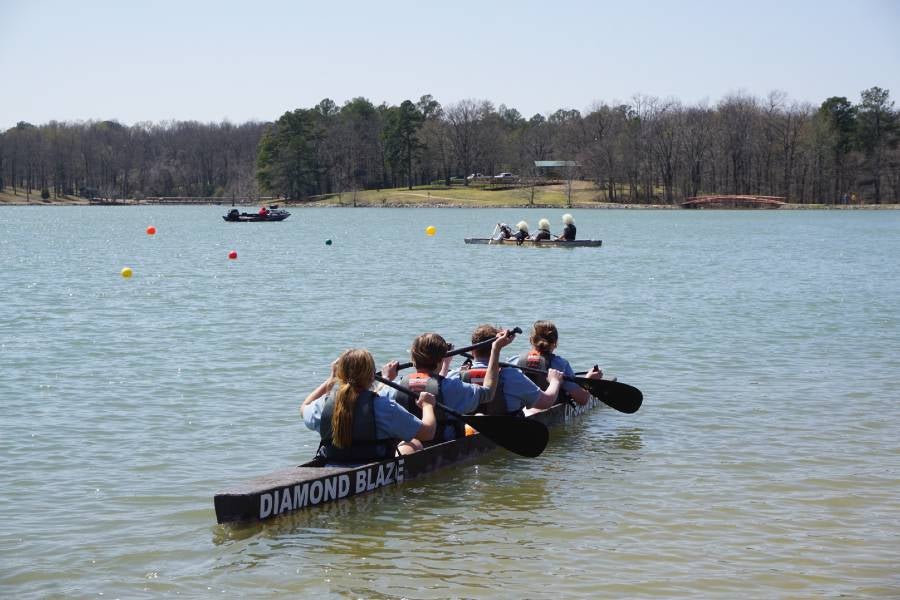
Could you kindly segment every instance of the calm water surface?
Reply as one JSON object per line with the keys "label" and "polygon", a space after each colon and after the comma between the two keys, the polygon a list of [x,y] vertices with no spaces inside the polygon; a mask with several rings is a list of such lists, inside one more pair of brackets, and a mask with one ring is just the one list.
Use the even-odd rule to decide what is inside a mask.
{"label": "calm water surface", "polygon": [[[900,383],[900,212],[574,211],[580,236],[604,239],[602,249],[554,250],[464,246],[461,238],[488,234],[496,221],[559,219],[561,210],[299,209],[283,224],[231,224],[220,219],[228,207],[9,207],[0,209],[0,595],[7,597],[305,596],[443,598],[899,597],[900,593]],[[601,409],[556,432],[542,458],[524,459],[499,451],[480,462],[261,526],[235,529],[215,525],[212,494],[241,480],[307,460],[318,442],[298,419],[297,404],[325,375],[330,361],[347,346],[367,346],[380,362],[403,358],[412,336],[433,329],[460,346],[482,321],[526,328],[536,319],[554,319],[561,332],[560,353],[582,370],[594,363],[645,392],[645,404],[635,416]],[[131,281],[118,276],[126,264],[135,270]]]}

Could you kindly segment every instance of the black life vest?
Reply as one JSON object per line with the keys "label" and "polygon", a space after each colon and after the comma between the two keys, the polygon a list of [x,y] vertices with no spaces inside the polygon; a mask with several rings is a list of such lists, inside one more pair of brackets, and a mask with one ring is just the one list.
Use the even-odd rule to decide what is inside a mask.
{"label": "black life vest", "polygon": [[537,233],[535,234],[533,239],[536,241],[543,240],[550,240],[551,236],[550,231],[545,229],[539,229]]}
{"label": "black life vest", "polygon": [[514,237],[517,241],[517,245],[522,245],[523,241],[529,238],[528,232],[524,230],[518,230]]}
{"label": "black life vest", "polygon": [[568,241],[574,241],[576,238],[576,228],[574,224],[566,224],[562,234],[561,239]]}
{"label": "black life vest", "polygon": [[400,440],[392,438],[381,439],[377,438],[377,428],[374,411],[375,393],[369,390],[362,391],[357,399],[353,412],[351,437],[352,443],[349,448],[339,448],[333,444],[332,416],[334,411],[336,388],[327,395],[323,408],[320,424],[320,435],[321,439],[318,455],[328,462],[341,463],[361,463],[372,462],[394,456]]}
{"label": "black life vest", "polygon": [[[422,409],[416,405],[418,394],[424,391],[433,395],[438,403],[443,403],[442,385],[444,377],[440,375],[426,372],[418,372],[401,377],[399,384],[417,393],[416,397],[411,397],[404,392],[397,391],[396,401],[418,418],[422,419]],[[447,413],[439,407],[435,406],[436,433],[432,443],[436,443],[450,440],[465,436],[465,424]]]}
{"label": "black life vest", "polygon": [[[554,354],[550,353],[540,353],[536,349],[532,348],[529,352],[521,354],[516,364],[522,367],[526,367],[530,369],[538,369],[546,372],[551,366]],[[545,391],[549,385],[549,381],[546,374],[523,371],[525,375],[543,390]],[[573,403],[572,398],[565,389],[563,385],[560,385],[559,390],[555,404]]]}
{"label": "black life vest", "polygon": [[[491,401],[479,405],[478,411],[487,415],[502,415],[517,414],[522,411],[508,412],[506,400],[505,396],[503,392],[502,379],[498,371],[497,381],[495,385],[494,395]],[[460,370],[459,377],[461,381],[472,384],[482,386],[484,385],[484,380],[488,371],[486,367],[471,367],[467,369]]]}

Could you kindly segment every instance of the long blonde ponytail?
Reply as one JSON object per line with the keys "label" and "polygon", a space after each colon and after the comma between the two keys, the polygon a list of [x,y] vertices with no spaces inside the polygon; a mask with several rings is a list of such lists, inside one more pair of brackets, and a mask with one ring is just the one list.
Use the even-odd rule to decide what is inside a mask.
{"label": "long blonde ponytail", "polygon": [[335,373],[337,389],[334,396],[334,410],[332,416],[332,443],[339,448],[349,448],[352,444],[353,415],[359,395],[370,387],[374,379],[374,360],[371,354],[365,349],[350,349],[341,354],[336,364]]}

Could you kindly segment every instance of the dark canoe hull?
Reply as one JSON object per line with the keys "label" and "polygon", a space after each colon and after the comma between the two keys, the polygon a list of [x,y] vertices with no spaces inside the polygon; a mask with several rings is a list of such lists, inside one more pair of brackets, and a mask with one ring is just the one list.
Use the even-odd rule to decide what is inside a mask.
{"label": "dark canoe hull", "polygon": [[503,245],[538,247],[562,247],[566,248],[585,247],[601,247],[603,240],[576,240],[572,241],[556,240],[542,240],[538,241],[532,240],[525,240],[520,244],[514,239],[507,239],[497,240],[489,238],[464,238],[465,244],[496,245],[498,246]]}
{"label": "dark canoe hull", "polygon": [[[420,477],[444,467],[470,460],[495,449],[496,445],[479,433],[467,437],[431,446],[419,452],[357,467],[317,467],[314,461],[295,467],[283,469],[249,481],[215,495],[214,504],[218,523],[256,522],[333,502]],[[591,410],[601,403],[593,398],[586,406],[576,408],[558,405],[530,417],[551,426],[557,425]]]}
{"label": "dark canoe hull", "polygon": [[290,213],[271,215],[267,217],[263,217],[256,215],[244,213],[238,217],[229,219],[226,215],[221,218],[227,222],[267,222],[282,221],[289,217]]}

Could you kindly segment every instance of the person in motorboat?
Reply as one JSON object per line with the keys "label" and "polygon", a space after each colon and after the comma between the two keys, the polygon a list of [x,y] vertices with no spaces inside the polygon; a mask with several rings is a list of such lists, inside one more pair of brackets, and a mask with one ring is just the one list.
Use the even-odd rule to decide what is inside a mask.
{"label": "person in motorboat", "polygon": [[[555,353],[558,343],[559,336],[558,331],[554,323],[550,321],[537,321],[533,324],[530,336],[531,347],[529,351],[510,358],[507,362],[520,366],[549,372],[551,368],[561,372],[564,376],[573,377],[574,372],[568,361]],[[580,405],[586,405],[590,399],[590,393],[575,383],[568,381],[564,381],[557,396],[557,403],[573,401]],[[523,371],[525,375],[542,389],[547,390],[550,384],[548,375],[538,374]],[[602,379],[602,371],[596,365],[584,376],[594,379]],[[534,411],[525,411],[527,415]]]}
{"label": "person in motorboat", "polygon": [[269,209],[264,205],[259,209],[258,214],[259,216],[264,219],[268,217],[269,213]]}
{"label": "person in motorboat", "polygon": [[[425,333],[414,339],[411,351],[411,358],[416,372],[402,377],[399,384],[415,392],[427,391],[437,398],[437,402],[463,414],[475,412],[480,405],[488,403],[492,399],[498,376],[500,350],[513,341],[514,335],[506,330],[496,334],[491,345],[483,385],[477,385],[445,377],[452,357],[445,357],[451,346],[438,333]],[[465,437],[464,423],[436,407],[437,428],[434,441],[439,442]],[[417,416],[419,408],[411,403],[411,399],[406,393],[393,390],[388,395]],[[388,363],[385,375],[388,379],[394,379],[397,363]]]}
{"label": "person in motorboat", "polygon": [[517,245],[521,245],[524,240],[529,239],[528,223],[523,220],[516,225],[517,231],[514,236],[517,242]]}
{"label": "person in motorboat", "polygon": [[[348,349],[333,362],[331,375],[305,398],[300,409],[305,425],[310,429],[320,433],[321,441],[317,456],[330,463],[364,463],[400,455],[410,454],[423,448],[421,441],[428,441],[434,437],[436,425],[434,410],[435,396],[426,392],[420,393],[414,403],[418,408],[419,416],[415,416],[386,396],[372,391],[375,369],[373,357],[366,349]],[[387,364],[381,371],[386,374]]]}
{"label": "person in motorboat", "polygon": [[562,221],[564,225],[564,228],[561,234],[557,236],[557,239],[567,241],[575,241],[576,237],[576,228],[573,216],[567,213],[562,216]]}
{"label": "person in motorboat", "polygon": [[545,240],[551,240],[550,226],[550,222],[545,218],[542,219],[541,218],[538,225],[539,229],[531,238],[536,241]]}
{"label": "person in motorboat", "polygon": [[[492,400],[481,404],[478,409],[480,413],[491,415],[525,416],[523,410],[527,408],[543,409],[548,408],[556,402],[558,392],[562,383],[562,373],[555,369],[549,368],[547,378],[549,382],[547,389],[543,390],[518,369],[510,367],[505,368],[501,367]],[[488,369],[491,349],[486,345],[472,350],[473,360],[459,369],[448,372],[447,379],[459,379],[467,383],[483,385]],[[484,324],[477,327],[472,333],[471,342],[474,345],[496,337],[500,330],[489,324]]]}
{"label": "person in motorboat", "polygon": [[230,221],[235,221],[239,220],[240,214],[239,210],[235,208],[232,208],[228,213],[226,218]]}

